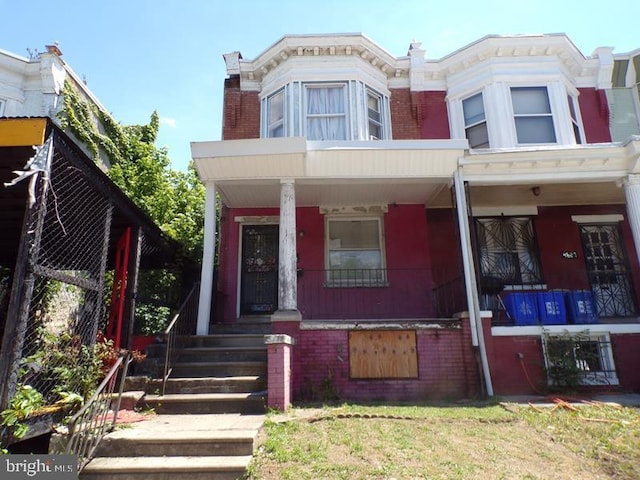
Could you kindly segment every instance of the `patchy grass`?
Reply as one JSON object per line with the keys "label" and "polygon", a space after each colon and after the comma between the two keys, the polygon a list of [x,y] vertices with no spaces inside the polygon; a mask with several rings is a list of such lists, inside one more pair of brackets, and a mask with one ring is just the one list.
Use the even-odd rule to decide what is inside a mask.
{"label": "patchy grass", "polygon": [[512,404],[481,407],[451,407],[408,406],[403,407],[342,405],[338,407],[296,408],[284,415],[275,413],[270,414],[261,435],[261,444],[251,465],[248,479],[284,479],[465,479],[640,479],[640,410],[595,404],[572,409],[568,406],[540,409]]}

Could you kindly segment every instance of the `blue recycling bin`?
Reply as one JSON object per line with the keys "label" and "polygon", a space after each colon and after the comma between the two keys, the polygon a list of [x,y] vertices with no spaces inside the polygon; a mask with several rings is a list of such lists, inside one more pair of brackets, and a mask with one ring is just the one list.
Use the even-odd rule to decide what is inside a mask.
{"label": "blue recycling bin", "polygon": [[588,290],[578,290],[565,293],[565,300],[567,307],[569,320],[575,324],[591,324],[598,323],[598,317],[595,299],[592,291]]}
{"label": "blue recycling bin", "polygon": [[526,292],[514,292],[504,295],[503,302],[506,310],[511,319],[513,319],[516,326],[533,325],[537,325],[539,322],[536,293]]}
{"label": "blue recycling bin", "polygon": [[559,325],[567,323],[567,319],[565,303],[565,293],[560,291],[549,291],[547,292],[538,292],[536,296],[539,319],[543,325]]}

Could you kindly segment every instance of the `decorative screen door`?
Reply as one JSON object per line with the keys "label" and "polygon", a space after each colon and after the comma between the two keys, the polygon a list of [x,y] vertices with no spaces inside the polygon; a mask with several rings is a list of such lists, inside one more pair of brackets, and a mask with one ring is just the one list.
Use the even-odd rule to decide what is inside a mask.
{"label": "decorative screen door", "polygon": [[627,260],[622,244],[619,228],[617,224],[582,224],[580,230],[588,277],[595,299],[599,317],[621,317],[635,315],[636,311],[630,274]]}
{"label": "decorative screen door", "polygon": [[240,314],[245,315],[270,314],[278,308],[278,241],[279,225],[245,225],[242,231],[241,287]]}

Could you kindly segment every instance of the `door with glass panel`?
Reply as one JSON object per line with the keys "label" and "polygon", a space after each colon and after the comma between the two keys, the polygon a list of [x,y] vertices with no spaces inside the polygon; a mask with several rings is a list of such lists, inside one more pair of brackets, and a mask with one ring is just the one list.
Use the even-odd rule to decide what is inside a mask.
{"label": "door with glass panel", "polygon": [[278,308],[278,238],[279,229],[278,225],[245,225],[242,231],[241,285],[240,314],[248,315],[271,314]]}
{"label": "door with glass panel", "polygon": [[600,317],[622,317],[636,315],[636,308],[633,293],[631,278],[626,255],[622,245],[620,230],[617,224],[584,224],[580,226],[580,231],[587,273],[594,296],[597,308],[597,312]]}

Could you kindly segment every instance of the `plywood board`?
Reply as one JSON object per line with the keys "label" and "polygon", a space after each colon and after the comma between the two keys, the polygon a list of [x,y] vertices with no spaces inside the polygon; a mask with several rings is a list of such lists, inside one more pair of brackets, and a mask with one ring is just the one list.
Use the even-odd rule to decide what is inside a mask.
{"label": "plywood board", "polygon": [[416,330],[359,330],[349,332],[350,372],[350,377],[354,379],[395,378],[418,378],[418,366],[416,340]]}

